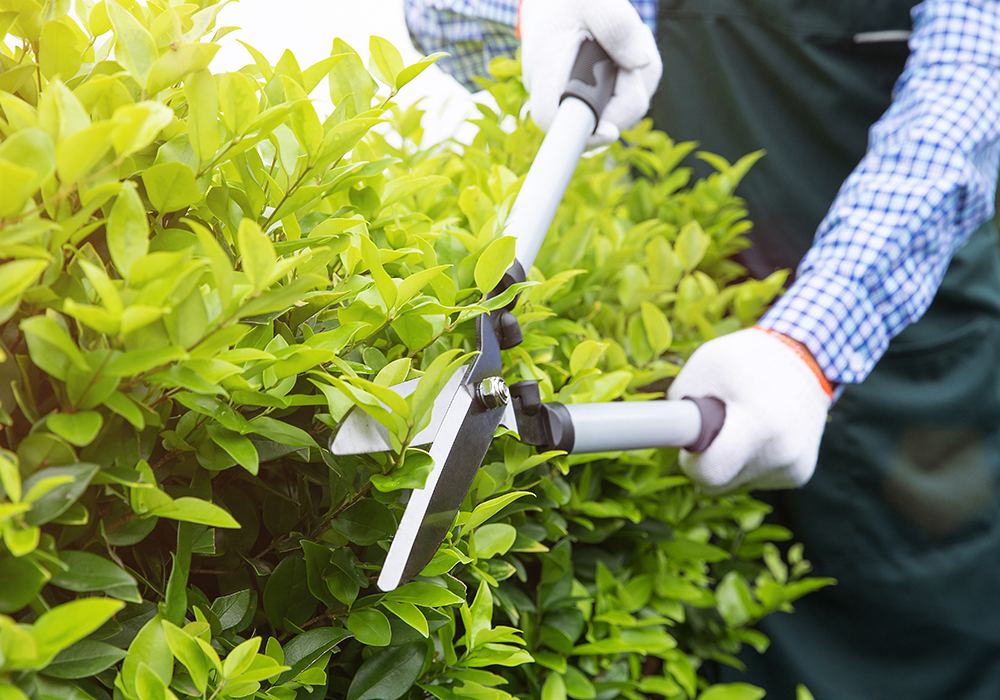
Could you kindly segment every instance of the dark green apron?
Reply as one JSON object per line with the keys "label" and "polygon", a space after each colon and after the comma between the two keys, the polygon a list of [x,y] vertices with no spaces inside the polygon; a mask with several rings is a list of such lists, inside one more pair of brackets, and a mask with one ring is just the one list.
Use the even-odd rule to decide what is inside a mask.
{"label": "dark green apron", "polygon": [[[753,682],[769,690],[768,698],[794,700],[796,683],[805,683],[819,700],[995,700],[1000,697],[1000,277],[1000,250],[994,225],[983,225],[956,255],[927,314],[897,337],[865,383],[849,386],[831,412],[815,476],[804,489],[771,493],[776,519],[793,530],[819,575],[834,576],[840,584],[801,599],[794,614],[774,614],[760,625],[773,642],[766,654],[743,653],[747,674],[723,668],[721,680]],[[663,0],[660,4],[657,40],[664,58],[664,77],[651,109],[656,125],[677,140],[692,140],[732,161],[760,147],[768,151],[740,188],[755,223],[754,246],[743,261],[756,277],[799,262],[840,186],[865,152],[868,129],[890,104],[892,86],[903,69],[908,50],[904,41],[865,42],[888,30],[909,30],[913,0]]]}

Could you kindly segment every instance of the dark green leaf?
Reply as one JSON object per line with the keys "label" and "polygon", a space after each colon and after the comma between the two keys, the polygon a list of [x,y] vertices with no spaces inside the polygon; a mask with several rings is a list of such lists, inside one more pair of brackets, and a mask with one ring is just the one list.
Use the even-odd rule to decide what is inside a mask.
{"label": "dark green leaf", "polygon": [[263,600],[264,610],[270,622],[279,629],[286,629],[286,620],[297,627],[303,624],[311,617],[317,606],[317,602],[308,589],[306,565],[302,554],[293,554],[281,560],[268,579],[265,587]]}
{"label": "dark green leaf", "polygon": [[68,481],[48,491],[32,504],[32,510],[25,515],[25,521],[30,525],[41,525],[59,516],[80,498],[99,468],[96,464],[79,463],[80,464],[42,469],[31,476],[22,486],[25,493],[30,492],[33,486],[48,478],[71,477],[73,481]]}
{"label": "dark green leaf", "polygon": [[362,545],[369,545],[381,540],[387,539],[395,533],[396,523],[392,514],[386,506],[373,500],[366,499],[358,502],[347,509],[337,518],[331,522],[331,527],[346,537],[352,542]]}
{"label": "dark green leaf", "polygon": [[426,649],[425,643],[417,642],[405,646],[388,648],[375,653],[365,661],[357,671],[352,681],[347,694],[347,700],[396,700],[404,695],[415,683],[423,666]]}
{"label": "dark green leaf", "polygon": [[280,685],[296,678],[302,673],[313,666],[317,660],[334,649],[340,642],[352,636],[350,632],[341,628],[329,627],[311,630],[298,635],[284,646],[284,665],[292,667],[289,671],[284,672],[275,682]]}
{"label": "dark green leaf", "polygon": [[14,613],[30,603],[41,590],[47,580],[45,573],[27,558],[17,558],[10,556],[0,558],[0,613]]}
{"label": "dark green leaf", "polygon": [[235,628],[243,619],[251,605],[252,597],[251,591],[249,589],[218,598],[212,603],[211,608],[218,618],[223,630]]}
{"label": "dark green leaf", "polygon": [[103,642],[84,639],[61,652],[57,655],[50,665],[46,667],[44,673],[49,676],[62,679],[78,679],[93,676],[105,670],[125,657],[127,652]]}
{"label": "dark green leaf", "polygon": [[73,551],[61,552],[60,559],[70,568],[66,571],[57,571],[50,583],[64,589],[80,592],[102,591],[108,595],[123,600],[138,603],[142,601],[134,578],[117,565],[99,556],[87,552]]}

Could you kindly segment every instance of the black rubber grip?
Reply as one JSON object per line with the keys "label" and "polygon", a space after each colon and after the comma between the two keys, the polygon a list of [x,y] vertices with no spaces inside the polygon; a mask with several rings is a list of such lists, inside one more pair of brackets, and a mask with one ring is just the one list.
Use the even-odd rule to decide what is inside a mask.
{"label": "black rubber grip", "polygon": [[569,81],[561,99],[576,97],[588,105],[593,111],[599,123],[604,109],[613,94],[618,69],[615,63],[599,44],[594,39],[587,39],[582,44],[573,67]]}
{"label": "black rubber grip", "polygon": [[545,449],[556,450],[561,450],[571,454],[575,441],[575,433],[571,416],[567,408],[562,403],[552,402],[542,405],[547,412],[549,435],[549,444]]}
{"label": "black rubber grip", "polygon": [[710,446],[722,428],[725,420],[726,411],[725,404],[722,400],[714,397],[696,397],[686,396],[682,398],[695,402],[700,411],[702,420],[701,431],[696,441],[683,448],[692,452],[702,452]]}

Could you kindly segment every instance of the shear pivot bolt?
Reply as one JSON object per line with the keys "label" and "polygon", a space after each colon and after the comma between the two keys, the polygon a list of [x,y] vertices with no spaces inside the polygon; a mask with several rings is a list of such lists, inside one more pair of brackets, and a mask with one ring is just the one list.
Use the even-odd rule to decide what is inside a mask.
{"label": "shear pivot bolt", "polygon": [[477,398],[484,407],[491,410],[507,405],[509,398],[509,390],[502,378],[494,376],[495,377],[489,377],[480,382],[476,389]]}

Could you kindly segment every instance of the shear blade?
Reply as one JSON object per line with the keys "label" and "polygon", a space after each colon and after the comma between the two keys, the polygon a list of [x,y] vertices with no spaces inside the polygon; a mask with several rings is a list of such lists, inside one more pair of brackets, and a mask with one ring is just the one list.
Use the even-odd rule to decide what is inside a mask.
{"label": "shear blade", "polygon": [[[388,430],[374,418],[356,407],[348,413],[331,444],[331,452],[336,455],[368,454],[392,450]],[[468,365],[458,368],[435,399],[430,422],[427,427],[418,433],[410,443],[411,446],[421,446],[433,443],[439,432],[445,416],[460,387],[462,380],[468,369]],[[414,391],[420,379],[413,379],[389,387],[402,397],[406,397]],[[509,403],[500,423],[511,430],[517,430],[516,418],[512,407]]]}
{"label": "shear blade", "polygon": [[382,591],[389,591],[420,573],[431,559],[448,532],[482,462],[504,410],[484,408],[472,394],[469,385],[460,385],[430,449],[434,465],[424,487],[412,492],[390,547],[377,584]]}

